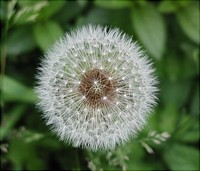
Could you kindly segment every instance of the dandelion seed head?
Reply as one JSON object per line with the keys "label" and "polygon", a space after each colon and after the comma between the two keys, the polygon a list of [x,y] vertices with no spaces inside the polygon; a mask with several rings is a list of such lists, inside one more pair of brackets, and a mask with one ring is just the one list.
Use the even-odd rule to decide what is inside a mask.
{"label": "dandelion seed head", "polygon": [[38,84],[35,89],[39,99],[38,106],[43,110],[43,116],[46,120],[47,125],[52,125],[52,131],[56,133],[61,140],[69,142],[74,146],[87,148],[95,151],[99,149],[106,150],[115,148],[119,144],[123,143],[129,140],[131,136],[136,135],[143,127],[148,117],[156,103],[157,82],[154,73],[154,69],[144,53],[138,45],[134,42],[128,36],[117,29],[109,29],[105,27],[88,25],[90,26],[84,26],[68,34],[54,45],[54,47],[47,52],[42,62],[37,76],[38,80]]}

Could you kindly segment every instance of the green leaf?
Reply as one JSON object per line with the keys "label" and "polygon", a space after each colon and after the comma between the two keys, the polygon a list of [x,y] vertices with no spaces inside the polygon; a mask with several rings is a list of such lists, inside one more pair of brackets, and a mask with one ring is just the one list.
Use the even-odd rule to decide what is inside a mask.
{"label": "green leaf", "polygon": [[148,52],[154,57],[158,59],[160,59],[161,58],[163,54],[165,49],[166,33],[165,27],[163,19],[161,15],[154,6],[150,4],[147,4],[143,6],[135,6],[132,11],[132,24],[138,37],[143,44],[147,49]]}
{"label": "green leaf", "polygon": [[[85,18],[80,18],[77,24],[79,25],[88,24],[86,23],[99,24],[105,24],[109,23],[110,15],[109,10],[99,8],[95,7],[92,9],[91,9]],[[98,21],[97,19],[98,17]]]}
{"label": "green leaf", "polygon": [[[36,45],[35,39],[34,39],[31,28],[29,27],[21,27],[17,28],[12,32],[9,35],[8,33],[7,46],[7,55],[16,56],[20,54],[22,54],[30,51],[33,50]],[[22,38],[23,36],[23,40]]]}
{"label": "green leaf", "polygon": [[174,82],[170,81],[162,80],[161,89],[161,100],[163,104],[167,105],[176,106],[178,108],[185,104],[187,99],[187,98],[190,92],[190,90],[191,82],[187,81],[188,80]]}
{"label": "green leaf", "polygon": [[5,20],[7,16],[6,17],[7,13],[7,2],[5,1],[1,1],[0,4],[0,20]]}
{"label": "green leaf", "polygon": [[187,170],[185,171],[192,170],[199,170],[199,152],[197,149],[183,145],[179,144],[175,144],[171,146],[170,146],[164,154],[164,158],[170,169],[175,171],[180,170]]}
{"label": "green leaf", "polygon": [[185,142],[198,142],[200,139],[200,135],[199,128],[200,130],[199,123],[194,123],[195,125],[194,124],[193,129],[189,130],[185,135],[180,138],[180,140],[181,140]]}
{"label": "green leaf", "polygon": [[159,11],[165,13],[169,13],[176,12],[179,8],[184,7],[188,5],[190,5],[188,4],[192,2],[189,0],[183,0],[185,1],[180,0],[174,1],[168,0],[164,0],[160,2],[158,7]]}
{"label": "green leaf", "polygon": [[45,51],[50,47],[54,44],[53,43],[61,37],[62,37],[64,33],[63,32],[61,28],[56,22],[50,21],[49,22],[41,23],[37,24],[34,28],[34,32],[36,41],[39,47],[44,51]]}
{"label": "green leaf", "polygon": [[36,5],[39,6],[44,3],[48,4],[47,3],[45,0],[36,1],[28,0],[18,0],[19,5],[22,7],[31,7],[32,5],[32,7]]}
{"label": "green leaf", "polygon": [[200,115],[199,109],[200,109],[199,94],[200,94],[199,89],[199,84],[196,84],[196,87],[194,91],[195,92],[192,99],[191,108],[191,112],[192,114],[198,116],[196,115]]}
{"label": "green leaf", "polygon": [[[2,81],[3,84],[2,89],[2,99],[6,101],[17,101],[21,102],[34,103],[36,100],[36,96],[33,90],[32,89],[25,86],[19,82],[15,80],[14,79],[7,76],[3,76]],[[2,78],[2,75],[1,76]]]}
{"label": "green leaf", "polygon": [[198,142],[200,134],[199,136],[199,124],[198,120],[200,119],[196,118],[196,119],[191,117],[191,115],[188,115],[184,114],[186,115],[181,115],[179,118],[179,123],[177,124],[177,128],[174,135],[174,139],[177,140],[185,142]]}
{"label": "green leaf", "polygon": [[158,7],[159,11],[165,13],[175,12],[176,11],[178,7],[177,4],[172,1],[168,0],[164,0],[162,1],[161,1]]}
{"label": "green leaf", "polygon": [[94,2],[96,6],[102,7],[102,8],[117,9],[129,7],[131,7],[132,3],[131,1],[125,0],[108,0],[110,1],[104,0],[95,0]]}
{"label": "green leaf", "polygon": [[185,34],[192,40],[198,44],[199,44],[200,40],[200,32],[199,34],[200,26],[199,6],[197,2],[196,6],[195,4],[191,4],[191,5],[184,8],[177,12],[177,18],[180,25]]}
{"label": "green leaf", "polygon": [[44,1],[48,3],[47,6],[40,11],[40,17],[43,19],[47,19],[49,18],[57,12],[64,6],[67,1],[59,0],[55,1]]}
{"label": "green leaf", "polygon": [[[113,10],[109,10],[107,9],[94,7],[94,8],[90,10],[90,11],[85,18],[81,18],[82,20],[79,19],[78,23],[76,24],[81,25],[90,23],[95,24],[99,24],[106,25],[104,24],[110,25],[113,27],[117,27],[123,30],[127,33],[132,34],[132,29],[131,27],[127,27],[131,21],[130,15],[130,11],[126,9]],[[126,18],[126,20],[120,20],[118,19],[122,17],[122,18]],[[98,17],[98,21],[97,19]]]}
{"label": "green leaf", "polygon": [[28,143],[24,142],[23,135],[23,131],[20,136],[20,138],[16,138],[10,143],[9,152],[7,155],[8,159],[12,162],[12,170],[23,170],[23,168],[26,168],[28,170],[46,170],[44,166],[44,162],[43,162],[41,157],[38,155],[38,151],[35,144],[31,143]]}
{"label": "green leaf", "polygon": [[[176,107],[169,105],[168,105],[159,112],[157,123],[158,124],[160,129],[158,130],[162,131],[166,131],[170,133],[173,133],[174,129],[175,130],[177,118],[178,116],[178,111]],[[160,124],[161,123],[163,124]]]}
{"label": "green leaf", "polygon": [[[178,52],[177,51],[173,51],[173,49],[169,52],[167,54],[162,60],[163,61],[158,61],[160,62],[158,66],[159,67],[158,70],[163,78],[164,80],[165,78],[164,82],[167,79],[173,82],[189,79],[194,78],[194,77],[197,73],[197,71],[195,67],[195,64],[191,56],[191,54],[194,51],[186,46],[185,46],[183,47],[184,51],[187,51],[188,55],[187,54],[178,54]],[[179,56],[181,55],[181,57]],[[181,43],[180,44],[181,46]]]}
{"label": "green leaf", "polygon": [[[66,25],[66,22],[72,19],[76,16],[79,16],[79,12],[80,14],[81,12],[84,8],[84,5],[83,5],[77,2],[80,2],[78,1],[69,1],[65,4],[63,5],[65,5],[60,11],[59,9],[59,14],[57,15],[55,15],[56,21],[63,23],[63,25]],[[79,1],[82,2],[87,2],[85,1]],[[67,10],[67,14],[66,12]]]}
{"label": "green leaf", "polygon": [[8,113],[6,113],[4,117],[3,118],[3,119],[0,131],[0,139],[4,138],[8,133],[15,125],[19,119],[20,119],[25,110],[25,107],[23,106],[18,106],[14,108]]}
{"label": "green leaf", "polygon": [[132,160],[134,161],[129,161],[128,165],[127,170],[138,171],[146,171],[144,170],[149,171],[157,170],[154,165],[153,163],[144,162],[140,161],[136,161]]}
{"label": "green leaf", "polygon": [[143,6],[141,5],[146,5],[148,2],[145,0],[136,0],[138,1],[134,1],[134,3],[138,3],[136,4]]}
{"label": "green leaf", "polygon": [[198,47],[196,47],[196,48],[193,52],[193,57],[195,64],[197,73],[199,74],[200,73],[199,70],[199,60],[200,52]]}

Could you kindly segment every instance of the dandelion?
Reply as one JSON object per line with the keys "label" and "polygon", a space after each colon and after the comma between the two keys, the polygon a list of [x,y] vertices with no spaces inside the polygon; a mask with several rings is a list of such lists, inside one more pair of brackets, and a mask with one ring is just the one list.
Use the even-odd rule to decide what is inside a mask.
{"label": "dandelion", "polygon": [[51,125],[53,133],[56,133],[61,140],[69,142],[74,146],[87,148],[95,151],[99,149],[106,150],[113,149],[117,145],[127,141],[141,130],[145,123],[149,114],[151,113],[152,108],[156,103],[157,82],[154,76],[154,70],[151,64],[138,45],[130,38],[125,34],[116,29],[109,29],[105,27],[88,25],[78,29],[68,34],[54,45],[54,47],[47,52],[42,62],[37,76],[38,80],[38,84],[36,88],[36,92],[39,98],[38,106],[42,109],[47,125]]}

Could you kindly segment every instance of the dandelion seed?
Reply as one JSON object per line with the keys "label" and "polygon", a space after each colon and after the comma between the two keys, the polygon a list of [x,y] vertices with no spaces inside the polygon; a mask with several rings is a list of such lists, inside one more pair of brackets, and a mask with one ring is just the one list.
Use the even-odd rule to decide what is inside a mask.
{"label": "dandelion seed", "polygon": [[140,131],[144,125],[148,116],[151,112],[152,108],[156,103],[157,82],[153,74],[154,70],[151,64],[138,45],[131,40],[128,36],[117,29],[108,29],[107,27],[93,26],[89,25],[78,29],[68,34],[49,51],[48,51],[43,60],[37,76],[39,85],[35,88],[39,98],[38,106],[43,110],[43,116],[48,124],[51,124],[53,130],[61,140],[70,142],[74,147],[84,147],[95,151],[99,149],[106,150],[115,148],[119,144],[126,142]]}

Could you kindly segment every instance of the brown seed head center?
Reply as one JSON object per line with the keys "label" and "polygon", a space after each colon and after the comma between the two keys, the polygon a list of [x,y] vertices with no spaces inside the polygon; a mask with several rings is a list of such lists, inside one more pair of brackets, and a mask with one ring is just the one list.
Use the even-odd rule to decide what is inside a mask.
{"label": "brown seed head center", "polygon": [[92,69],[94,70],[87,71],[82,77],[80,85],[78,89],[79,93],[85,97],[85,102],[90,106],[95,108],[102,107],[109,105],[114,99],[116,94],[115,91],[116,87],[115,82],[109,75],[109,74],[99,69]]}

